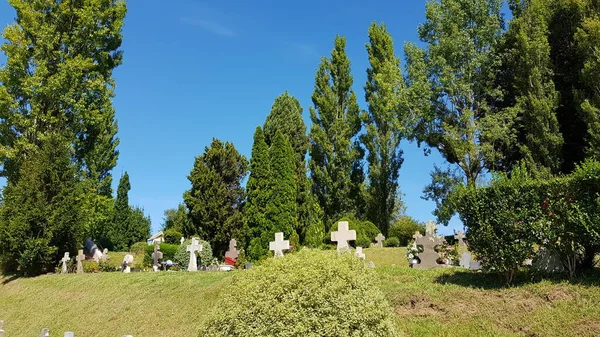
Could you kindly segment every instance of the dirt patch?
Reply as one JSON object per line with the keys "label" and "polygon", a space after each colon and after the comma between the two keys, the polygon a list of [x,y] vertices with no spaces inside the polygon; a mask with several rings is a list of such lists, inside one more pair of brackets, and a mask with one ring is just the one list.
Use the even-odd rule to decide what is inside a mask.
{"label": "dirt patch", "polygon": [[573,326],[576,333],[579,337],[595,337],[600,336],[600,318],[596,319],[589,318],[583,319],[576,322]]}
{"label": "dirt patch", "polygon": [[401,305],[397,306],[395,309],[396,314],[400,316],[408,316],[427,317],[434,316],[443,315],[447,312],[444,308],[437,304],[431,301],[427,295],[423,294],[413,294],[410,299]]}
{"label": "dirt patch", "polygon": [[565,301],[572,300],[573,296],[569,294],[567,290],[566,289],[561,287],[551,289],[545,296],[546,301],[553,303],[553,302],[560,301]]}

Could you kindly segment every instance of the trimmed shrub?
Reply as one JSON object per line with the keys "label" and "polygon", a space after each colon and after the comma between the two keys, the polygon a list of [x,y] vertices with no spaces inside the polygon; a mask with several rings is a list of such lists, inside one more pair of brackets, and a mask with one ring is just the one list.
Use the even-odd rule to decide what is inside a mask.
{"label": "trimmed shrub", "polygon": [[399,246],[406,247],[413,238],[413,236],[417,230],[423,235],[425,234],[425,230],[424,225],[420,223],[413,218],[409,216],[402,216],[394,222],[390,228],[389,233],[389,238],[395,237],[399,239]]}
{"label": "trimmed shrub", "polygon": [[[173,261],[177,252],[181,245],[162,243],[160,245],[160,250],[163,254],[163,261],[169,260]],[[148,266],[153,264],[152,255],[154,251],[154,245],[147,245],[144,256],[144,265]]]}
{"label": "trimmed shrub", "polygon": [[84,261],[82,261],[82,265],[84,273],[95,273],[101,270],[98,262],[86,260]]}
{"label": "trimmed shrub", "polygon": [[[172,261],[176,263],[180,266],[180,270],[186,270],[189,263],[190,254],[187,250],[187,245],[191,245],[191,239],[186,239],[182,245],[179,245]],[[198,259],[196,264],[206,266],[213,262],[212,248],[209,242],[203,240],[199,240],[199,244],[203,246],[202,252],[197,252]]]}
{"label": "trimmed shrub", "polygon": [[349,243],[354,247],[363,247],[368,248],[375,238],[380,231],[372,222],[368,221],[359,221],[352,217],[345,217],[333,223],[326,237],[326,243],[331,243],[331,233],[338,230],[338,223],[341,221],[348,221],[350,230],[355,230],[357,234],[355,241]]}
{"label": "trimmed shrub", "polygon": [[142,256],[144,255],[147,248],[149,246],[147,242],[140,242],[133,244],[130,248],[129,252],[136,256]]}
{"label": "trimmed shrub", "polygon": [[179,245],[181,239],[184,235],[180,232],[176,230],[172,229],[168,229],[163,232],[165,243]]}
{"label": "trimmed shrub", "polygon": [[396,237],[391,237],[383,241],[384,248],[385,247],[399,247],[400,245],[400,240]]}
{"label": "trimmed shrub", "polygon": [[374,272],[365,267],[363,262],[351,254],[338,256],[336,252],[305,249],[300,252],[276,259],[268,259],[261,265],[234,276],[230,288],[221,295],[221,299],[201,330],[200,336],[215,337],[259,337],[292,336],[330,337],[345,336],[377,336],[386,337],[397,336],[393,323],[392,311],[384,295],[377,285],[377,278]]}

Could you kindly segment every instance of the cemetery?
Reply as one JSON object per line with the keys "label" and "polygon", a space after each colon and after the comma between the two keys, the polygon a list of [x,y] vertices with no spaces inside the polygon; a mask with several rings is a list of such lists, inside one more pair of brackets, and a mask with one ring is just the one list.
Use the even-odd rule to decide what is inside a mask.
{"label": "cemetery", "polygon": [[600,337],[600,2],[596,0],[232,1],[10,0],[0,3],[3,34],[0,43],[0,337],[429,337]]}

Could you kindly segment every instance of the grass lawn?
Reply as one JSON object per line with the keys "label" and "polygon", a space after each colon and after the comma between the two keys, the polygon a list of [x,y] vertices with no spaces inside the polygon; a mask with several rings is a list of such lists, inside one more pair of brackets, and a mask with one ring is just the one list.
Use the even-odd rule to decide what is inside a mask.
{"label": "grass lawn", "polygon": [[[573,282],[557,279],[539,281],[525,274],[521,275],[516,286],[506,288],[492,276],[481,273],[450,269],[423,271],[408,268],[403,248],[364,249],[368,259],[374,262],[384,291],[392,304],[402,336],[417,336],[600,336],[600,272],[593,273]],[[76,275],[48,275],[35,278],[2,279],[3,283],[0,287],[0,319],[5,321],[5,337],[37,336],[43,327],[51,328],[51,336],[62,336],[64,331],[76,331],[76,336],[97,337],[121,336],[131,334],[136,337],[175,336],[198,336],[198,328],[205,316],[213,307],[220,293],[225,291],[232,273],[111,273]]]}

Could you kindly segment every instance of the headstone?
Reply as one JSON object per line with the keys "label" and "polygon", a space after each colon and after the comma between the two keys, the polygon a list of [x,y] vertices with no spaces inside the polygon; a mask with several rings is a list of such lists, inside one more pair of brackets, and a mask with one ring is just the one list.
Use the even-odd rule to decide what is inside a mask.
{"label": "headstone", "polygon": [[134,259],[133,255],[129,254],[126,254],[124,258],[122,268],[123,266],[123,272],[126,273],[130,273],[131,271],[131,266],[133,263]]}
{"label": "headstone", "polygon": [[41,331],[40,337],[50,337],[49,329],[47,328],[43,328]]}
{"label": "headstone", "polygon": [[180,241],[180,245],[184,245],[183,244],[185,240],[184,237],[181,237]]}
{"label": "headstone", "polygon": [[226,264],[222,264],[224,265],[219,265],[219,270],[222,271],[231,271],[233,270],[233,266]]}
{"label": "headstone", "polygon": [[482,265],[480,261],[471,261],[469,267],[469,269],[474,270],[480,270],[482,269]]}
{"label": "headstone", "polygon": [[423,245],[423,252],[419,253],[418,256],[420,263],[411,265],[417,269],[429,269],[442,267],[447,266],[438,264],[437,261],[440,256],[435,250],[435,246],[444,242],[444,240],[436,235],[436,231],[437,225],[431,221],[426,224],[426,235],[424,236],[417,235],[417,233],[412,237],[416,237],[415,245]]}
{"label": "headstone", "polygon": [[231,239],[229,245],[229,250],[225,253],[225,257],[228,258],[230,258],[236,261],[239,255],[239,250],[235,249],[237,244],[235,239]]}
{"label": "headstone", "polygon": [[82,263],[85,259],[85,254],[84,256],[83,250],[79,250],[76,258],[77,264],[77,273],[83,273],[83,267]]}
{"label": "headstone", "polygon": [[251,262],[247,262],[244,267],[244,269],[248,269],[252,268],[253,264]]}
{"label": "headstone", "polygon": [[459,262],[460,267],[467,268],[467,269],[470,268],[470,265],[472,258],[471,254],[469,252],[465,252],[461,255],[460,264]]}
{"label": "headstone", "polygon": [[417,241],[422,237],[423,237],[419,231],[416,231],[414,235],[412,236],[414,240],[412,248],[415,250],[417,249]]}
{"label": "headstone", "polygon": [[550,273],[557,272],[561,272],[565,270],[561,260],[557,254],[550,250],[543,247],[538,250],[536,257],[533,260],[532,264],[532,268],[539,271]]}
{"label": "headstone", "polygon": [[275,241],[269,243],[269,250],[274,251],[274,257],[276,258],[285,256],[284,255],[283,250],[288,250],[290,249],[290,245],[288,240],[284,240],[284,233],[280,232],[276,233],[275,234]]}
{"label": "headstone", "polygon": [[337,242],[337,249],[338,253],[340,252],[349,250],[349,241],[356,240],[356,230],[349,230],[349,223],[346,221],[342,221],[338,223],[338,231],[331,233],[331,242]]}
{"label": "headstone", "polygon": [[0,337],[3,337],[4,336],[4,332],[6,331],[3,330],[4,322],[5,321],[0,320]]}
{"label": "headstone", "polygon": [[64,335],[64,337],[74,337],[75,335],[75,333],[73,332],[65,332]]}
{"label": "headstone", "polygon": [[69,252],[65,252],[64,255],[65,256],[61,259],[62,265],[62,273],[64,274],[68,273],[67,265],[68,264],[66,263],[70,261]]}
{"label": "headstone", "polygon": [[376,247],[379,248],[383,248],[383,240],[385,240],[385,238],[382,233],[380,233],[376,236],[375,240],[377,241]]}
{"label": "headstone", "polygon": [[465,242],[462,240],[466,237],[465,236],[462,231],[463,230],[459,230],[454,236],[454,238],[458,240],[458,245],[461,246],[466,246]]}
{"label": "headstone", "polygon": [[102,258],[102,253],[94,242],[91,238],[87,238],[85,242],[84,247],[84,252],[86,256],[92,259],[97,263],[99,263]]}
{"label": "headstone", "polygon": [[359,258],[364,260],[366,257],[366,256],[362,251],[362,247],[356,247],[356,250],[355,255]]}
{"label": "headstone", "polygon": [[107,248],[104,248],[101,259],[102,262],[106,262],[108,259],[108,252],[109,252]]}
{"label": "headstone", "polygon": [[426,236],[428,236],[432,237],[436,235],[437,228],[437,224],[433,221],[429,221],[425,224],[426,230]]}
{"label": "headstone", "polygon": [[190,254],[190,258],[187,270],[191,272],[193,271],[197,271],[197,260],[196,251],[202,251],[203,247],[203,246],[199,244],[199,239],[197,238],[192,238],[192,241],[190,245],[188,245],[186,250],[191,253]]}
{"label": "headstone", "polygon": [[153,261],[153,268],[155,272],[158,272],[159,268],[159,259],[160,261],[163,257],[163,253],[160,250],[160,246],[157,244],[155,244],[154,247],[154,251],[152,255]]}
{"label": "headstone", "polygon": [[374,265],[373,261],[370,261],[365,265],[369,268],[375,268],[375,263]]}

